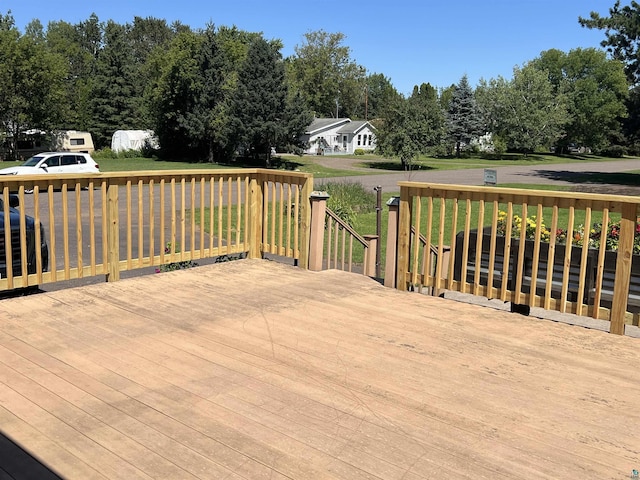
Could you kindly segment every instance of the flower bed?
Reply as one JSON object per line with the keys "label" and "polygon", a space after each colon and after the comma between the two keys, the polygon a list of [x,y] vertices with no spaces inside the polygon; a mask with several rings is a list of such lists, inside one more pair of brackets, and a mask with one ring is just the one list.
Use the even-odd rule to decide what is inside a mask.
{"label": "flower bed", "polygon": [[[619,238],[620,234],[620,222],[609,222],[604,237],[606,244],[606,250],[610,251],[614,251],[618,249]],[[589,248],[599,249],[603,238],[602,232],[603,228],[602,223],[595,222],[592,226],[588,234]],[[537,226],[537,219],[535,215],[526,218],[525,225],[525,237],[529,240],[534,240]],[[572,244],[582,246],[586,236],[584,225],[579,225],[572,233]],[[516,238],[520,238],[523,221],[520,216],[514,214],[513,218],[511,232],[511,237]],[[498,235],[506,236],[507,218],[507,213],[501,210],[498,215],[498,220],[497,229]],[[634,254],[640,254],[640,218],[636,221],[633,251]],[[556,244],[567,244],[567,229],[558,228],[556,232]],[[545,242],[549,242],[551,238],[551,232],[545,225],[543,220],[540,224],[541,241]]]}

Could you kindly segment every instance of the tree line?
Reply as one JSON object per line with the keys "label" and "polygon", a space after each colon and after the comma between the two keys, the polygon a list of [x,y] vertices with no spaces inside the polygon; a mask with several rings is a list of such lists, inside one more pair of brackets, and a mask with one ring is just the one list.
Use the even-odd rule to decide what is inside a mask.
{"label": "tree line", "polygon": [[[37,20],[31,21],[21,33],[17,28],[10,12],[0,16],[0,139],[10,156],[16,156],[18,141],[25,132],[73,129],[91,131],[97,148],[109,147],[113,132],[122,129],[153,129],[158,137],[162,156],[213,162],[225,162],[239,155],[269,160],[271,149],[276,147],[294,152],[300,149],[300,138],[315,116],[365,116],[361,101],[367,80],[365,69],[350,59],[350,49],[342,44],[344,36],[320,31],[306,34],[304,42],[290,58],[282,58],[280,40],[267,40],[259,33],[247,32],[234,27],[208,25],[196,30],[178,22],[171,24],[162,19],[135,17],[132,23],[101,22],[96,15],[74,25],[64,21],[51,22],[45,27]],[[375,93],[380,89],[377,75],[373,75]],[[377,102],[372,100],[369,109],[374,114]]]}
{"label": "tree line", "polygon": [[346,117],[370,120],[376,128],[379,152],[399,158],[407,165],[420,154],[460,156],[483,138],[492,152],[564,149],[576,145],[598,152],[639,152],[640,54],[638,49],[640,9],[636,1],[623,8],[618,0],[606,18],[592,11],[591,17],[577,19],[584,27],[607,30],[602,50],[577,48],[568,52],[552,49],[514,69],[512,78],[482,79],[474,89],[464,75],[457,84],[439,88],[426,82],[415,86],[410,96],[401,95],[383,73],[367,74],[366,68],[353,61],[343,33],[308,32],[290,57],[283,58],[281,41],[231,27],[208,25],[201,30],[151,17],[135,17],[131,23],[102,22],[95,14],[75,25],[61,20],[44,26],[36,19],[19,32],[10,11],[0,19],[0,141],[12,156],[17,155],[17,143],[24,132],[71,129],[91,131],[97,148],[109,147],[113,132],[122,129],[153,129],[159,139],[161,157],[225,163],[239,156],[256,158],[269,165],[272,148],[292,152],[301,151],[300,137],[314,117]]}

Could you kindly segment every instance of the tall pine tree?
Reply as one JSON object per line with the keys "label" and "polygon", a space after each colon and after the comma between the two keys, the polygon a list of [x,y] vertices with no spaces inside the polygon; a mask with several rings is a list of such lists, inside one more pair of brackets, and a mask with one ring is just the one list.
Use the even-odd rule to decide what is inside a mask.
{"label": "tall pine tree", "polygon": [[473,91],[468,82],[468,78],[465,74],[458,84],[454,87],[446,116],[446,125],[448,137],[455,143],[456,157],[460,158],[461,152],[461,146],[470,142],[472,138],[479,136],[485,133],[485,129],[481,114],[476,103]]}
{"label": "tall pine tree", "polygon": [[108,146],[113,132],[119,129],[141,129],[140,121],[141,93],[137,87],[136,77],[138,70],[134,60],[133,51],[128,36],[129,28],[109,20],[105,29],[105,45],[98,55],[92,105],[93,119],[91,130],[94,136],[98,147]]}
{"label": "tall pine tree", "polygon": [[270,167],[271,149],[286,133],[286,100],[287,94],[284,64],[279,49],[279,44],[267,42],[264,38],[258,37],[252,41],[248,51],[246,61],[238,73],[238,84],[235,97],[234,108],[234,115],[237,122],[241,144],[256,158],[261,154],[265,156],[266,167]]}

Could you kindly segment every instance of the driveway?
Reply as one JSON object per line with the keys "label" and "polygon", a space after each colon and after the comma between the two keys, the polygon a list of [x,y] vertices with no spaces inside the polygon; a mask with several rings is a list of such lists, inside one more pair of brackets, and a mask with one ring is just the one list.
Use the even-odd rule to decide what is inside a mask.
{"label": "driveway", "polygon": [[[640,174],[625,174],[625,172],[640,170],[640,159],[622,159],[617,161],[603,162],[592,162],[588,161],[564,164],[542,165],[512,165],[497,168],[498,185],[511,183],[548,185],[552,184],[569,186],[575,191],[614,193],[629,195],[640,195]],[[326,167],[353,170],[355,175],[329,179],[333,181],[345,181],[358,182],[371,189],[379,185],[386,192],[398,192],[397,182],[402,181],[411,181],[448,184],[479,185],[484,184],[484,168],[457,170],[438,170],[434,171],[422,170],[403,172],[388,171],[377,175],[370,175],[371,169],[355,166],[363,160],[337,157],[318,157],[317,163]],[[368,175],[359,175],[355,172],[368,172]]]}

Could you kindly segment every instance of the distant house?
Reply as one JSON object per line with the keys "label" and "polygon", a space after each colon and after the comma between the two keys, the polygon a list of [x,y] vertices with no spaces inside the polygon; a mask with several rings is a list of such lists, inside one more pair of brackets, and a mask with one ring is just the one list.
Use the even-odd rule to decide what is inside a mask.
{"label": "distant house", "polygon": [[348,118],[316,118],[307,129],[302,139],[309,146],[304,152],[308,154],[352,154],[357,149],[361,149],[367,151],[372,151],[376,148],[375,133],[375,128],[367,121],[353,121]]}

